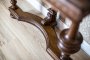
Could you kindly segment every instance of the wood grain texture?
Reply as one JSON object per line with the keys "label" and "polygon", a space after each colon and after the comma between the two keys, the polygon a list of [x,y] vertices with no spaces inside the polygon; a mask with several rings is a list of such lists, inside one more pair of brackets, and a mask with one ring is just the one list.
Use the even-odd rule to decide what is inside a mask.
{"label": "wood grain texture", "polygon": [[[48,53],[47,55],[46,49],[46,45],[45,41],[46,42],[43,36],[39,30],[37,28],[30,24],[24,22],[20,22],[11,18],[10,19],[10,14],[7,8],[9,7],[9,2],[11,1],[7,0],[0,0],[0,9],[1,7],[0,12],[0,60],[53,60],[49,55]],[[75,58],[73,59],[76,60],[89,60],[89,57],[82,51],[79,52],[71,57]],[[25,11],[32,11],[32,9],[28,8],[30,5],[26,7],[25,8],[23,4],[26,3],[24,4],[28,4],[23,0],[19,0],[19,2],[24,2],[22,3],[21,6],[23,10],[26,9]],[[38,13],[37,10],[36,13]],[[34,9],[33,11],[35,11]]]}

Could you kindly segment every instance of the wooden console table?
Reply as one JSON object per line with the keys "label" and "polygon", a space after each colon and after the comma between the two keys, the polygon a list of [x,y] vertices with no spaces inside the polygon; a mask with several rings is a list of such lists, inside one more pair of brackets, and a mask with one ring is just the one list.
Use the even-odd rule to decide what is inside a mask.
{"label": "wooden console table", "polygon": [[[70,57],[70,55],[75,53],[79,51],[81,47],[81,43],[83,42],[83,38],[80,32],[78,32],[79,27],[80,23],[84,17],[90,13],[90,0],[44,0],[44,2],[46,2],[50,4],[51,4],[52,8],[48,9],[49,13],[48,11],[47,18],[46,16],[43,20],[41,17],[34,15],[30,13],[24,12],[16,5],[17,1],[15,0],[11,0],[11,2],[12,6],[10,7],[9,8],[10,13],[11,17],[20,21],[23,21],[31,24],[35,26],[41,31],[44,36],[46,40],[47,45],[47,49],[46,49],[49,54],[56,60],[73,60]],[[61,31],[58,29],[56,29],[56,25],[57,25],[56,19],[57,11],[58,11],[62,14],[59,16],[63,17],[63,15],[65,15],[64,19],[66,17],[70,19],[72,22],[71,26],[69,27],[71,28],[65,29]],[[60,35],[59,33],[60,31]]]}

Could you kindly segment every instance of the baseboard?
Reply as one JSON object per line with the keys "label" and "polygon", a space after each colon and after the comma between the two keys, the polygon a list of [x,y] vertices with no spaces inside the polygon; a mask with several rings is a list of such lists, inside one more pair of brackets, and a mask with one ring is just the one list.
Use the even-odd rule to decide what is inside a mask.
{"label": "baseboard", "polygon": [[90,44],[89,44],[85,41],[84,40],[81,47],[90,57]]}
{"label": "baseboard", "polygon": [[[27,0],[27,2],[28,2],[35,8],[39,11],[45,16],[47,15],[48,10],[36,0],[31,0],[33,1]],[[90,45],[84,40],[81,47],[90,57]],[[65,23],[63,26],[65,26],[65,29],[66,27]],[[32,2],[33,2],[33,3],[32,4]],[[67,27],[68,27],[68,26],[67,25]]]}

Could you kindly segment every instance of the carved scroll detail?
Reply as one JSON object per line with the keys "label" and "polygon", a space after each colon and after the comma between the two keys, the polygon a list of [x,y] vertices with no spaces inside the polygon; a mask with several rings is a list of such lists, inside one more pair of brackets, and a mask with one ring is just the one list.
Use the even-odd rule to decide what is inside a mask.
{"label": "carved scroll detail", "polygon": [[56,20],[56,18],[57,12],[56,12],[51,8],[48,9],[49,13],[48,11],[47,16],[40,22],[44,25],[51,25],[55,24]]}
{"label": "carved scroll detail", "polygon": [[11,0],[11,4],[12,4],[11,8],[13,9],[17,9],[16,3],[18,2],[15,0]]}

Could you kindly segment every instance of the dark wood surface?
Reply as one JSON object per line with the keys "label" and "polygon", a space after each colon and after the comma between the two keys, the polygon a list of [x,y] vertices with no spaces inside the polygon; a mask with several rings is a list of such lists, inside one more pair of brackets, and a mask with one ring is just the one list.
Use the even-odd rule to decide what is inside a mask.
{"label": "dark wood surface", "polygon": [[43,0],[46,1],[52,6],[54,10],[58,11],[59,9],[59,11],[64,13],[67,17],[74,21],[81,21],[83,17],[90,13],[90,0]]}

